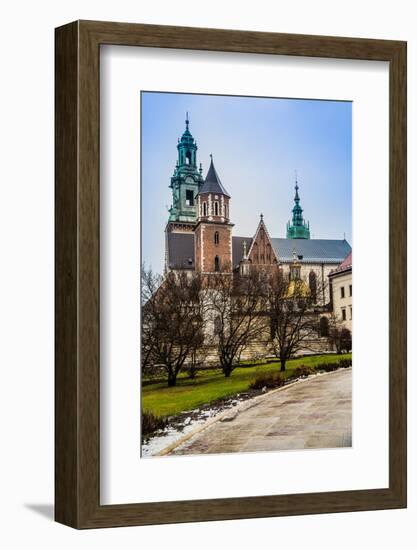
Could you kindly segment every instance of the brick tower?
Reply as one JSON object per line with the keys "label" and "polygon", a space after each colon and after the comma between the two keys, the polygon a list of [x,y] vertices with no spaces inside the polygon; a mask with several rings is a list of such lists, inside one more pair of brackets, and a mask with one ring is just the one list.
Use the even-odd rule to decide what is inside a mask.
{"label": "brick tower", "polygon": [[214,167],[212,156],[211,160],[210,166],[205,180],[197,196],[197,223],[195,229],[195,270],[204,273],[212,273],[217,272],[232,273],[232,230],[233,224],[230,223],[230,196],[224,188]]}

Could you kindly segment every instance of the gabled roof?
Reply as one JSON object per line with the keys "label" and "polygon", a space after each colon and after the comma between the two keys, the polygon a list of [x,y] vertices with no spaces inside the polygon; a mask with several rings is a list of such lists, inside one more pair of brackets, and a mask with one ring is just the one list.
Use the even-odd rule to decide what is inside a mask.
{"label": "gabled roof", "polygon": [[260,220],[254,237],[249,247],[248,256],[249,257],[251,256],[253,247],[254,247],[254,243],[259,241],[258,236],[259,233],[261,229],[262,228],[266,236],[266,240],[271,244],[273,252],[275,256],[276,261],[278,261],[277,253],[276,252],[272,243],[272,240],[270,236],[266,226],[263,220],[263,214],[260,214]]}
{"label": "gabled roof", "polygon": [[346,240],[322,239],[299,239],[271,238],[272,244],[280,262],[291,262],[293,259],[293,249],[301,263],[340,263],[351,251],[351,247]]}
{"label": "gabled roof", "polygon": [[207,175],[203,184],[199,192],[199,194],[205,193],[209,193],[222,194],[230,198],[230,196],[223,186],[213,164],[213,159],[211,158],[210,166]]}

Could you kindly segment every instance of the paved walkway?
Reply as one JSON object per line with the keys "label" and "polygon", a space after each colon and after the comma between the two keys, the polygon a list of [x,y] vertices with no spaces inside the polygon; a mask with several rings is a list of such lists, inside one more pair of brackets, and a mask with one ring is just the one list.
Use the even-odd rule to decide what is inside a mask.
{"label": "paved walkway", "polygon": [[352,442],[351,430],[352,408],[351,404],[352,382],[352,370],[349,368],[308,379],[262,397],[252,406],[242,411],[231,421],[219,421],[193,437],[172,451],[170,455],[177,455],[266,451],[288,450],[310,448],[323,448],[350,447]]}

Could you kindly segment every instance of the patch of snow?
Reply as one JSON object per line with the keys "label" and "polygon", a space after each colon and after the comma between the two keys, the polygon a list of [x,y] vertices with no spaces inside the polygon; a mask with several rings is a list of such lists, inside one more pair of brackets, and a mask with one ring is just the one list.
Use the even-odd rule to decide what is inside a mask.
{"label": "patch of snow", "polygon": [[206,409],[196,409],[192,411],[187,411],[187,417],[183,420],[171,422],[166,428],[148,439],[142,446],[142,458],[151,457],[157,455],[165,448],[183,437],[205,422],[226,410],[234,408],[244,400],[246,396],[243,396],[239,399],[231,399],[215,407],[210,407]]}

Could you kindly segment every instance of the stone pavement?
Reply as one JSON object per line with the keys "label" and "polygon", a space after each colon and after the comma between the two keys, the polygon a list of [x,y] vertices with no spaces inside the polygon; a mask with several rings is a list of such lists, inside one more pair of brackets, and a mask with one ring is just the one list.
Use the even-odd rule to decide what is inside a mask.
{"label": "stone pavement", "polygon": [[249,406],[229,421],[217,422],[171,451],[171,455],[205,454],[243,452],[289,450],[311,448],[351,447],[352,442],[352,370],[349,368],[307,379],[266,395],[256,401],[254,406],[247,402]]}

